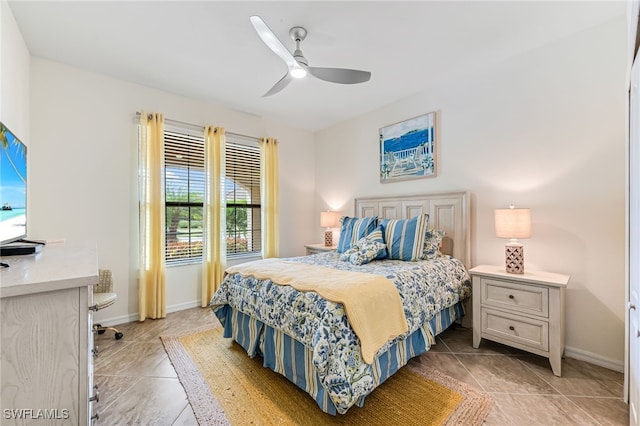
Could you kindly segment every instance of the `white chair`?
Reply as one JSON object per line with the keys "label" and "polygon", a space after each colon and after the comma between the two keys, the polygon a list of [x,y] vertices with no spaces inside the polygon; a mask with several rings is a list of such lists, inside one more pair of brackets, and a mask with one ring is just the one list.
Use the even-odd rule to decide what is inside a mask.
{"label": "white chair", "polygon": [[403,151],[394,152],[394,163],[391,172],[393,174],[399,165],[401,173],[406,170],[404,169],[409,169],[411,163],[413,168],[417,168],[416,159],[416,155],[417,149],[412,150],[408,149]]}
{"label": "white chair", "polygon": [[[111,270],[99,270],[99,281],[93,288],[93,298],[94,304],[92,308],[95,311],[101,310],[114,304],[117,299],[117,294],[113,290],[113,280]],[[123,337],[123,333],[112,327],[104,327],[100,324],[94,324],[93,327],[98,334],[103,334],[108,330],[115,332],[115,339],[118,340]]]}

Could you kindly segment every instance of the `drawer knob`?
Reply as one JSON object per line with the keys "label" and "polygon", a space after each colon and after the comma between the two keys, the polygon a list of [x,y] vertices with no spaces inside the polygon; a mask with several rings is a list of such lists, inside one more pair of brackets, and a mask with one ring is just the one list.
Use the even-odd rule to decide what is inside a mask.
{"label": "drawer knob", "polygon": [[510,294],[508,297],[508,298],[513,300],[515,298],[514,295]]}
{"label": "drawer knob", "polygon": [[512,331],[516,330],[515,329],[513,326],[509,326],[509,330]]}

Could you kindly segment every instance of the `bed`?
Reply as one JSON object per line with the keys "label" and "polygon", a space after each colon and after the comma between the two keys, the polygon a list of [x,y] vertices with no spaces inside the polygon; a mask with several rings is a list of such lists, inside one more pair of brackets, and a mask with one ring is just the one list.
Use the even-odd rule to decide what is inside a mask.
{"label": "bed", "polygon": [[[368,197],[355,199],[355,215],[343,221],[338,251],[284,259],[267,259],[231,267],[209,304],[224,327],[224,337],[235,339],[251,356],[261,356],[265,367],[283,375],[310,395],[325,413],[342,414],[355,405],[362,406],[370,393],[411,359],[427,351],[435,341],[435,336],[463,317],[471,292],[471,284],[466,269],[470,256],[468,194],[463,192],[393,197]],[[371,259],[361,262],[362,247],[376,247],[379,251],[367,254]],[[439,244],[427,254],[427,241],[431,235]],[[350,299],[342,293],[344,287],[356,297]],[[389,240],[380,244],[380,235]],[[350,286],[337,285],[348,281]],[[383,244],[388,252],[381,252]],[[426,240],[418,240],[423,234]]]}

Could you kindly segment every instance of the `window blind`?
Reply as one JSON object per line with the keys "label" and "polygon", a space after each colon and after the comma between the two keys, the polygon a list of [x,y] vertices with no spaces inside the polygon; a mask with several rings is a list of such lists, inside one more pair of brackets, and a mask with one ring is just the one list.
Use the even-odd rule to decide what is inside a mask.
{"label": "window blind", "polygon": [[182,261],[195,258],[201,258],[202,254],[203,228],[203,205],[205,190],[204,151],[204,139],[203,134],[194,134],[187,131],[182,132],[165,130],[165,176],[166,232],[166,262]]}
{"label": "window blind", "polygon": [[[203,203],[205,196],[205,149],[203,131],[172,126],[165,126],[165,203],[166,225],[166,260],[167,264],[196,261],[202,258],[203,229]],[[261,237],[260,152],[258,139],[227,133],[225,153],[225,175],[224,188],[227,206],[226,213],[226,229],[220,231],[226,233],[227,255],[230,257],[261,252]]]}
{"label": "window blind", "polygon": [[261,251],[261,237],[260,152],[257,139],[253,141],[240,141],[231,135],[227,140],[225,153],[226,157],[225,186],[227,205],[226,229],[227,233],[227,255],[257,253]]}

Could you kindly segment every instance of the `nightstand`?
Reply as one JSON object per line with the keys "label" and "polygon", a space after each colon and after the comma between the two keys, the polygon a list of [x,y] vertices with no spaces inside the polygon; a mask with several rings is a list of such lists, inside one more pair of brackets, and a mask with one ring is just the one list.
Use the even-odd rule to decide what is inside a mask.
{"label": "nightstand", "polygon": [[337,246],[325,246],[325,245],[321,243],[319,244],[309,244],[305,245],[307,255],[315,254],[324,252],[333,251],[337,249]]}
{"label": "nightstand", "polygon": [[468,271],[472,277],[473,295],[473,347],[478,349],[481,339],[483,338],[549,358],[554,375],[561,376],[561,359],[564,351],[565,339],[565,289],[571,276],[539,271],[527,271],[523,274],[507,273],[503,266],[480,265]]}

